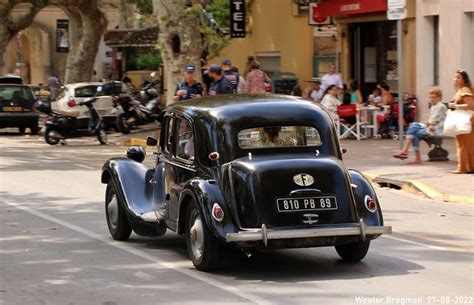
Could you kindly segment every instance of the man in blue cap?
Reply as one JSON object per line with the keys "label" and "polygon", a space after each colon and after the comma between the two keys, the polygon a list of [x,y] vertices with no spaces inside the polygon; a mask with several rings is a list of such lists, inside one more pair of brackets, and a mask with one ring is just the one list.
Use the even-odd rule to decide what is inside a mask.
{"label": "man in blue cap", "polygon": [[234,93],[237,93],[237,91],[239,83],[240,76],[238,72],[233,71],[232,62],[228,59],[224,59],[221,66],[223,75],[226,78],[231,82],[234,87]]}
{"label": "man in blue cap", "polygon": [[209,95],[233,94],[235,91],[233,84],[227,79],[223,76],[222,69],[217,65],[214,64],[209,67],[208,72],[209,77],[213,80],[213,82],[209,90]]}
{"label": "man in blue cap", "polygon": [[195,80],[195,73],[196,69],[194,65],[187,65],[185,68],[185,72],[184,74],[185,80],[177,85],[177,87],[174,98],[174,101],[181,101],[201,97],[203,94],[203,85]]}

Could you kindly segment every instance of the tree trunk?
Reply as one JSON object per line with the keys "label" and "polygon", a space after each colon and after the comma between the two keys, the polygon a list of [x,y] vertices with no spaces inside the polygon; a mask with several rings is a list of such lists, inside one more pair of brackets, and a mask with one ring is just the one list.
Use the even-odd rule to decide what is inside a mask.
{"label": "tree trunk", "polygon": [[[200,61],[203,43],[202,36],[199,30],[200,24],[200,10],[195,7],[191,7],[187,6],[188,0],[154,0],[154,4],[158,14],[159,32],[159,41],[161,48],[164,63],[166,87],[167,92],[166,97],[166,104],[172,103],[176,87],[179,82],[183,80],[183,75],[184,67],[189,64],[195,65],[197,69],[196,74],[200,80],[201,72]],[[208,1],[192,1],[195,3],[203,4]]]}
{"label": "tree trunk", "polygon": [[[0,75],[4,74],[5,65],[4,58],[5,53],[8,45],[10,41],[17,33],[31,25],[37,13],[46,6],[48,5],[48,0],[23,1],[19,0],[9,0],[7,1],[0,1],[0,71]],[[23,16],[17,20],[13,20],[11,13],[12,9],[19,3],[29,3],[30,5],[29,11]]]}
{"label": "tree trunk", "polygon": [[107,27],[107,21],[103,12],[96,1],[92,0],[90,1],[78,1],[77,6],[73,6],[65,7],[71,20],[72,27],[77,35],[77,45],[71,45],[70,52],[68,56],[66,67],[65,83],[75,83],[79,82],[90,81],[93,74],[94,65],[100,42]]}

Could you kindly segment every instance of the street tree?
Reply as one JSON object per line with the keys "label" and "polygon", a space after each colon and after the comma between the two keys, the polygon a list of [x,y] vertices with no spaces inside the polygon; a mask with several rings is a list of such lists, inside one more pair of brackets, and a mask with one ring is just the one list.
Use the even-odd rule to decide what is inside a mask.
{"label": "street tree", "polygon": [[[29,1],[13,0],[0,0],[0,71],[0,75],[4,73],[4,55],[9,42],[14,37],[21,31],[31,25],[37,13],[49,4],[47,0],[33,0]],[[28,4],[28,9],[25,15],[14,18],[11,13],[15,6],[22,3]]]}

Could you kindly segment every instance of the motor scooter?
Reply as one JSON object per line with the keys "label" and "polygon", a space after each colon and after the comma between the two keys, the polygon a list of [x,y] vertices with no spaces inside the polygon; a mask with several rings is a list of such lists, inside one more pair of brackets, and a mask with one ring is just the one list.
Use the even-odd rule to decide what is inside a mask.
{"label": "motor scooter", "polygon": [[[107,135],[104,128],[104,122],[98,111],[94,107],[94,102],[98,99],[96,96],[88,98],[78,103],[74,101],[69,101],[67,106],[72,107],[78,105],[87,107],[90,117],[88,129],[78,129],[76,123],[77,117],[61,113],[51,111],[51,107],[49,103],[49,110],[48,107],[47,102],[42,101],[36,108],[40,111],[50,115],[45,123],[44,137],[46,142],[51,145],[55,145],[61,142],[61,144],[66,145],[67,143],[65,139],[86,136],[96,136],[98,140],[101,144],[107,144]],[[102,88],[100,85],[97,89],[97,93],[102,92]]]}

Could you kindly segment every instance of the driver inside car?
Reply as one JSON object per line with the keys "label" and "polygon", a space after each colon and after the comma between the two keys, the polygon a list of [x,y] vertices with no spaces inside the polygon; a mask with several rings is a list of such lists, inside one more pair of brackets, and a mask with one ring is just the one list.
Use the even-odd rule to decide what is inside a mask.
{"label": "driver inside car", "polygon": [[257,141],[256,146],[257,148],[264,147],[281,147],[296,146],[297,144],[296,140],[292,138],[288,137],[284,139],[283,140],[280,136],[281,127],[264,127],[259,141]]}

